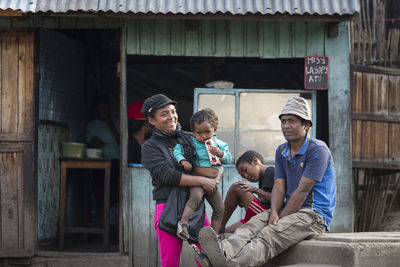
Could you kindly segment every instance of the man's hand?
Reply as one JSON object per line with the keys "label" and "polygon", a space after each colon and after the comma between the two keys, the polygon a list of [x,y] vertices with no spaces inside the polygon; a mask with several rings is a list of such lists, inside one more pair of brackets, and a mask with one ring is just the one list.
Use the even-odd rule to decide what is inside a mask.
{"label": "man's hand", "polygon": [[278,220],[279,222],[279,217],[278,213],[274,210],[271,210],[269,219],[268,224],[275,224],[273,225],[277,224]]}
{"label": "man's hand", "polygon": [[185,171],[190,172],[192,170],[192,166],[188,161],[184,160],[182,160],[181,162],[180,160],[180,165],[184,167]]}

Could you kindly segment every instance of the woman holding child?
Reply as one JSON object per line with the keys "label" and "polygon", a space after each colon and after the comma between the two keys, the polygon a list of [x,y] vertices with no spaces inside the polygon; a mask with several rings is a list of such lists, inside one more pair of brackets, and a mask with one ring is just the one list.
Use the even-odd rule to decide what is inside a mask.
{"label": "woman holding child", "polygon": [[[179,266],[180,256],[182,245],[182,240],[175,235],[165,232],[158,227],[161,216],[167,200],[172,189],[178,187],[201,187],[207,194],[216,193],[220,177],[222,176],[223,170],[219,172],[215,179],[211,179],[204,176],[197,176],[186,174],[173,155],[174,148],[178,143],[183,149],[183,154],[185,159],[189,162],[194,162],[195,154],[195,148],[190,134],[181,130],[178,120],[178,115],[175,108],[176,102],[161,94],[157,94],[145,100],[142,109],[143,114],[153,128],[152,136],[142,145],[142,162],[144,167],[149,170],[152,178],[153,190],[153,198],[156,202],[154,218],[155,228],[157,234],[160,252],[161,266]],[[205,215],[204,226],[211,225]]]}

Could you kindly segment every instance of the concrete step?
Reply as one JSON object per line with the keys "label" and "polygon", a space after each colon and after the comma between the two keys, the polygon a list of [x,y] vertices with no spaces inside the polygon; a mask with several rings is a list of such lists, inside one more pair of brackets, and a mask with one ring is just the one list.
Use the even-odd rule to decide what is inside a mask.
{"label": "concrete step", "polygon": [[296,263],[298,264],[293,264],[289,265],[279,266],[280,267],[342,267],[339,265],[323,264],[317,263],[319,264],[311,263]]}
{"label": "concrete step", "polygon": [[33,258],[30,266],[35,267],[108,267],[113,266],[124,267],[128,267],[129,263],[128,256],[123,254],[117,253],[83,253],[61,252],[42,252]]}
{"label": "concrete step", "polygon": [[[400,258],[400,232],[364,232],[362,233],[330,233],[315,237],[309,240],[305,240],[296,245],[269,261],[264,267],[281,266],[323,266],[364,267],[390,267],[399,266]],[[315,264],[313,265],[295,265],[300,264]]]}

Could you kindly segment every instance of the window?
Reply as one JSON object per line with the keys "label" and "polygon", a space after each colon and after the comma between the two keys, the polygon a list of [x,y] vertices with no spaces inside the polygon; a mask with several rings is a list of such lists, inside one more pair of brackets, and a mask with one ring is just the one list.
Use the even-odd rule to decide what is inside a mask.
{"label": "window", "polygon": [[219,126],[217,132],[217,136],[228,144],[235,161],[245,150],[254,150],[262,154],[267,163],[273,163],[277,146],[285,142],[285,140],[281,132],[280,123],[278,117],[285,102],[290,98],[296,96],[301,96],[308,100],[309,105],[312,112],[313,126],[309,134],[315,137],[316,127],[316,91],[292,90],[278,90],[224,89],[196,88],[194,94],[194,111],[207,107],[213,109],[219,117]]}

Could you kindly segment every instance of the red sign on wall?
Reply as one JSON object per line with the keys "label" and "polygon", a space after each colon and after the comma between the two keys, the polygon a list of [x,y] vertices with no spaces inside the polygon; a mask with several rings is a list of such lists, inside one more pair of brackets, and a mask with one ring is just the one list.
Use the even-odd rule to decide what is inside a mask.
{"label": "red sign on wall", "polygon": [[328,90],[329,70],[329,60],[328,56],[305,56],[304,73],[304,85],[305,89],[320,90]]}

